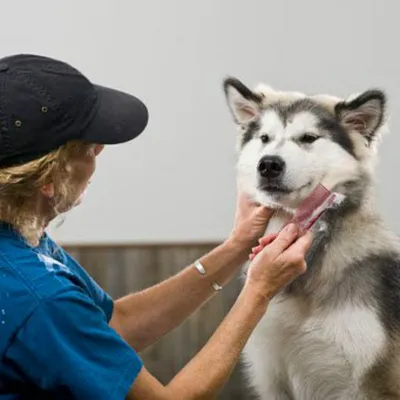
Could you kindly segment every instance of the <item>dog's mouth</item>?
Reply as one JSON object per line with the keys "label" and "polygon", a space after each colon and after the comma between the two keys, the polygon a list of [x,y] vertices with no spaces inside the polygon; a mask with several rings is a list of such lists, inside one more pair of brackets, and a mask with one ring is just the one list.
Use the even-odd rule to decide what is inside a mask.
{"label": "dog's mouth", "polygon": [[282,184],[272,183],[265,183],[261,185],[260,185],[259,189],[264,192],[268,193],[270,195],[288,195],[297,192],[299,192],[311,186],[313,182],[311,181],[297,188],[291,188]]}
{"label": "dog's mouth", "polygon": [[283,185],[271,184],[265,184],[261,186],[260,185],[260,190],[261,190],[268,193],[269,194],[289,194],[293,192],[293,190]]}

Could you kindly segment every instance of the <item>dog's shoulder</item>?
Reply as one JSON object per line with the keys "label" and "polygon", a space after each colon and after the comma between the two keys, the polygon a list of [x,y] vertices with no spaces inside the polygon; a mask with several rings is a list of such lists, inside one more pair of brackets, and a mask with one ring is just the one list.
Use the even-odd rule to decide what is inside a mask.
{"label": "dog's shoulder", "polygon": [[400,331],[400,254],[394,251],[392,252],[385,252],[378,254],[371,255],[363,261],[375,272],[376,287],[375,292],[375,296],[382,321],[388,331]]}
{"label": "dog's shoulder", "polygon": [[383,395],[389,393],[395,398],[400,398],[400,386],[398,378],[400,371],[400,262],[400,253],[395,245],[393,251],[383,251],[379,253],[372,254],[359,261],[360,266],[360,270],[364,269],[368,278],[369,275],[371,280],[370,285],[374,285],[373,301],[376,305],[377,314],[386,336],[385,347],[378,358],[364,378],[363,385],[364,391],[372,398],[387,398]]}
{"label": "dog's shoulder", "polygon": [[393,249],[370,253],[359,259],[349,266],[343,275],[343,278],[337,287],[336,299],[343,302],[347,299],[353,303],[358,303],[377,310],[380,320],[387,331],[400,331],[400,251]]}

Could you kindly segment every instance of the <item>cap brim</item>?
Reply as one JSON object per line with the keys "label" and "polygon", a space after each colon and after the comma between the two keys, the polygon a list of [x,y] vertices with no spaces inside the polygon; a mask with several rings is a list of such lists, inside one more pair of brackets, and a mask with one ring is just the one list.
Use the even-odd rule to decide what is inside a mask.
{"label": "cap brim", "polygon": [[96,89],[98,93],[98,108],[95,116],[85,130],[82,138],[87,141],[94,143],[106,145],[111,144],[117,144],[127,142],[135,138],[141,134],[147,126],[149,117],[147,108],[143,102],[134,96],[114,89],[96,85]]}

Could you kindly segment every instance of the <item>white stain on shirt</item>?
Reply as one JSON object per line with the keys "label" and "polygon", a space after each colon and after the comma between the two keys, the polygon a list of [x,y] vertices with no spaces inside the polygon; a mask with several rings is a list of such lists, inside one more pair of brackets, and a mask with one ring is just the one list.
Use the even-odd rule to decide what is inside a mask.
{"label": "white stain on shirt", "polygon": [[55,259],[49,256],[42,254],[38,254],[38,256],[39,260],[45,264],[46,269],[50,272],[54,272],[58,270],[61,270],[65,272],[71,272],[69,268],[62,263]]}

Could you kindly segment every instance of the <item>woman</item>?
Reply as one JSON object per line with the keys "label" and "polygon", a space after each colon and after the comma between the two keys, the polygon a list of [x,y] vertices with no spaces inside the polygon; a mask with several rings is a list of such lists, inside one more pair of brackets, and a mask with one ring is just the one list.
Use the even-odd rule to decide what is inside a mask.
{"label": "woman", "polygon": [[0,59],[0,283],[0,399],[28,399],[38,395],[42,399],[184,399],[208,399],[216,396],[227,380],[250,334],[267,309],[269,300],[286,284],[305,271],[304,257],[311,241],[310,234],[299,237],[294,225],[283,231],[271,244],[261,251],[251,264],[245,285],[231,311],[201,351],[165,387],[147,371],[138,354],[181,323],[234,276],[265,229],[270,215],[267,209],[252,204],[242,196],[239,198],[235,226],[229,238],[222,244],[171,278],[151,288],[113,301],[93,280],[77,262],[52,241],[46,232],[49,221],[80,203],[95,169],[96,159],[105,146],[132,140],[145,129],[148,119],[146,107],[136,97],[92,84],[71,66],[60,61],[33,55],[18,55]]}

